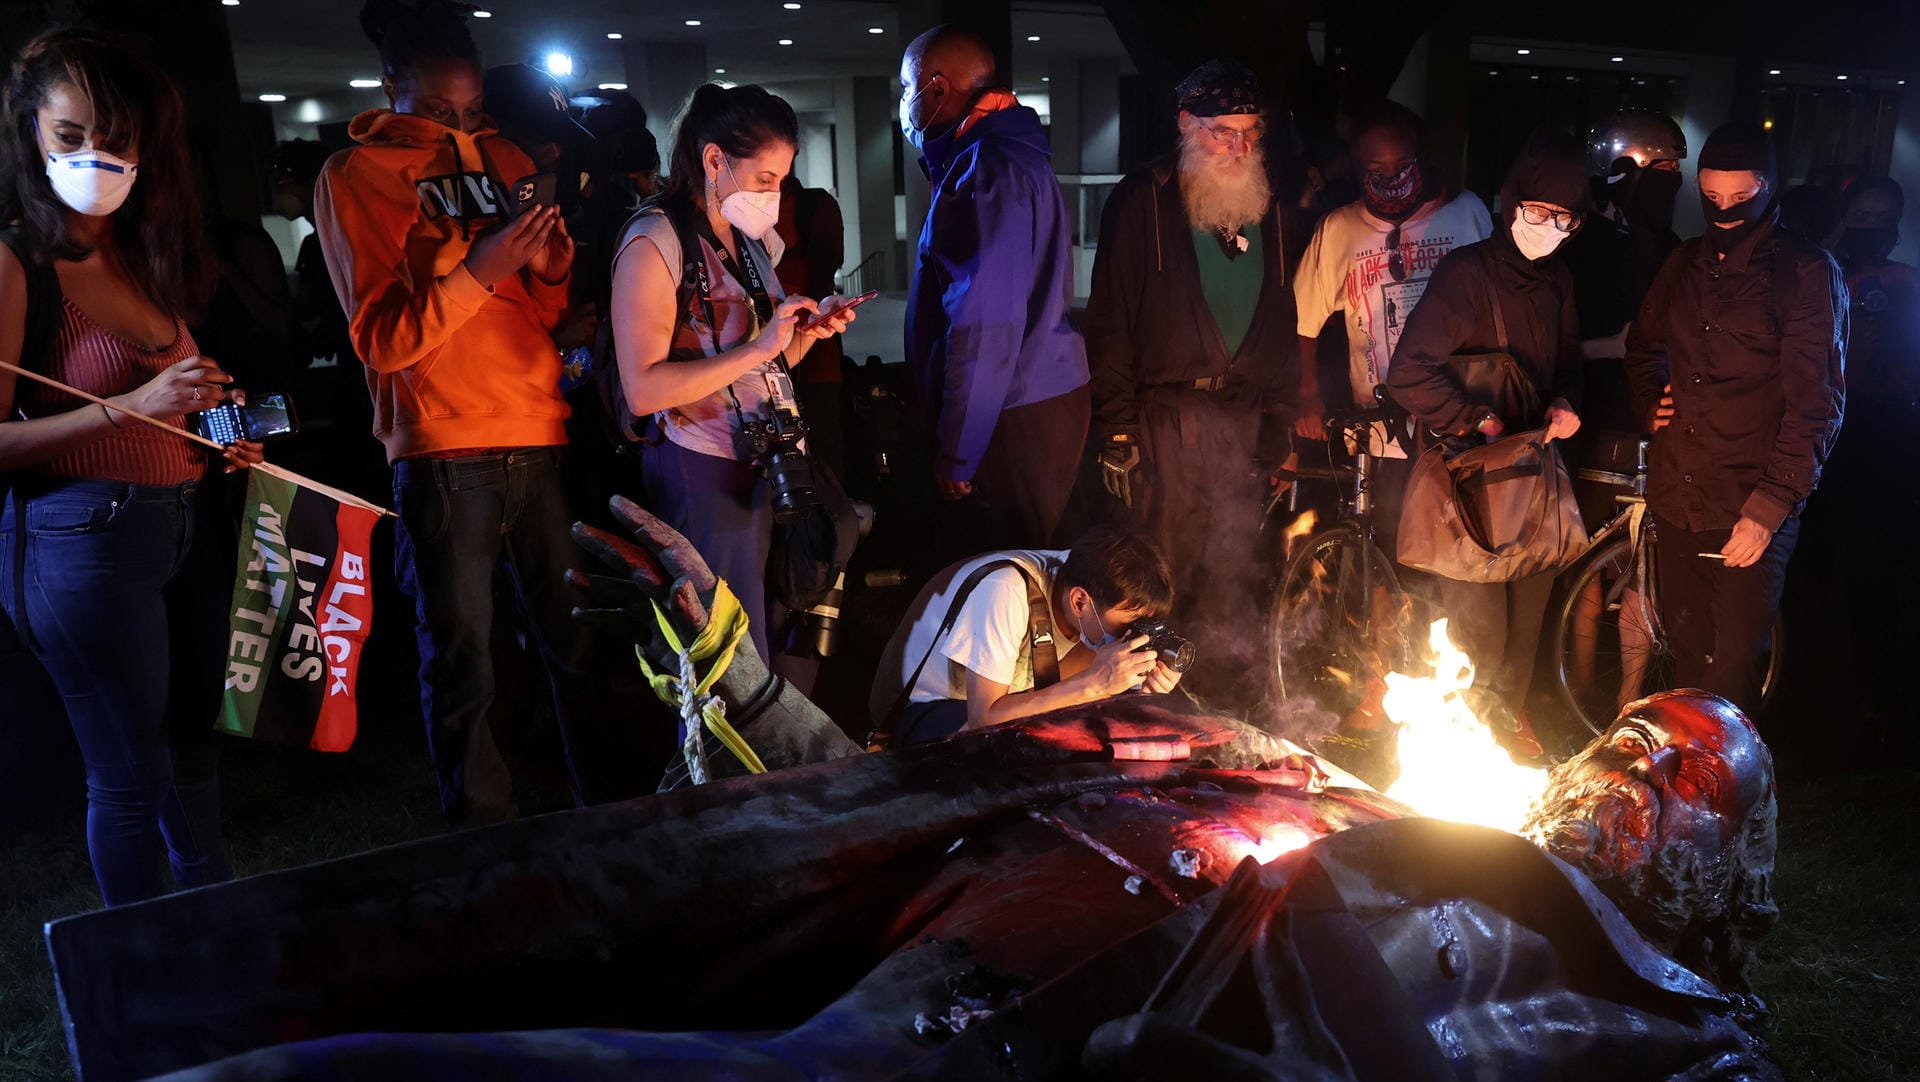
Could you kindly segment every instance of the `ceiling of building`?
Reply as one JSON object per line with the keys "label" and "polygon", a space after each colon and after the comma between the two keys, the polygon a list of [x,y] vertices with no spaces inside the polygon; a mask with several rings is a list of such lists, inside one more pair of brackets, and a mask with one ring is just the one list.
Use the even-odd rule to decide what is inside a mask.
{"label": "ceiling of building", "polygon": [[[641,5],[627,0],[477,0],[492,16],[471,22],[486,63],[537,62],[556,50],[574,57],[578,69],[568,85],[578,88],[627,79],[621,48],[636,41],[704,45],[709,66],[726,69],[727,81],[772,83],[860,74],[890,76],[897,71],[903,40],[900,5],[890,0],[700,0]],[[350,79],[377,78],[378,62],[356,19],[362,0],[242,0],[226,8],[241,90],[250,97],[269,92],[293,99],[345,93]],[[1124,59],[1118,38],[1095,5],[1047,5],[1044,9],[1014,10],[1014,79],[1019,88],[1037,87],[1049,64],[1068,57]]]}

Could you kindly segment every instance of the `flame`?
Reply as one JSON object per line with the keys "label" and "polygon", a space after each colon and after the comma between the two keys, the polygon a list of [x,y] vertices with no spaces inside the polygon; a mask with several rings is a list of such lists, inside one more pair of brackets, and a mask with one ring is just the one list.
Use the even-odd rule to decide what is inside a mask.
{"label": "flame", "polygon": [[1317,512],[1309,508],[1285,528],[1282,532],[1282,552],[1287,556],[1291,557],[1296,542],[1308,536],[1317,525]]}
{"label": "flame", "polygon": [[1445,618],[1432,623],[1429,645],[1434,664],[1432,677],[1415,677],[1396,672],[1388,674],[1384,708],[1390,719],[1401,725],[1398,742],[1401,776],[1386,794],[1432,817],[1484,825],[1517,833],[1529,809],[1545,790],[1546,770],[1518,766],[1496,742],[1461,694],[1474,683],[1473,661],[1450,640]]}
{"label": "flame", "polygon": [[1240,859],[1251,855],[1259,864],[1266,864],[1283,855],[1301,849],[1315,840],[1316,836],[1297,826],[1289,824],[1273,824],[1261,835],[1247,834],[1244,840],[1230,847],[1237,849]]}

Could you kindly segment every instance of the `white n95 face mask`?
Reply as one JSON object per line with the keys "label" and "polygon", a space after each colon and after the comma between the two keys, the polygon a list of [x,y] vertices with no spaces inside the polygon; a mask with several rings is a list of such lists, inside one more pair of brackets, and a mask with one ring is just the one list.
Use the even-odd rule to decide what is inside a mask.
{"label": "white n95 face mask", "polygon": [[102,150],[82,150],[70,153],[47,152],[46,172],[54,192],[61,202],[79,214],[90,216],[104,216],[112,214],[124,204],[137,177],[138,165]]}
{"label": "white n95 face mask", "polygon": [[[770,192],[754,192],[738,189],[721,201],[720,213],[722,217],[745,235],[755,240],[762,240],[777,224],[779,214],[780,194],[778,190]],[[729,174],[739,186],[729,161],[727,165]]]}

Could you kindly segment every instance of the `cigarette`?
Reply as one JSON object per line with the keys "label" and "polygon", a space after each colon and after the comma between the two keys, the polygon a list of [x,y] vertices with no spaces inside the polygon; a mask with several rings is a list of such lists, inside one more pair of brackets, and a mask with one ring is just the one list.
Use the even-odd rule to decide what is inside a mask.
{"label": "cigarette", "polygon": [[1716,552],[1701,552],[1696,555],[1702,558],[1725,561],[1727,558],[1724,554]]}

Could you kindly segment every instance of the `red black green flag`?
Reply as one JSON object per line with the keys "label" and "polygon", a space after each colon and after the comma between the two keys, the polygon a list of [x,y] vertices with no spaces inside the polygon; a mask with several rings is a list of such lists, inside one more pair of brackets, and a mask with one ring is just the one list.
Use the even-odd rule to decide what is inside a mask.
{"label": "red black green flag", "polygon": [[272,467],[255,467],[250,473],[232,600],[224,704],[215,728],[232,734],[326,751],[344,751],[353,743],[357,724],[357,669],[373,615],[368,566],[370,533],[380,510],[333,490],[323,491]]}

